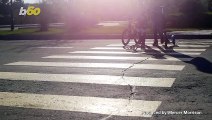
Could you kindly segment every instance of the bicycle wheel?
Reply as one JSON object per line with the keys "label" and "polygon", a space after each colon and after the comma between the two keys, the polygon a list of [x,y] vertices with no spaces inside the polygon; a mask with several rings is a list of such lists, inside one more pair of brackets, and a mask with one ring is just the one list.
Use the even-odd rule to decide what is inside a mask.
{"label": "bicycle wheel", "polygon": [[139,44],[140,40],[139,42],[139,38],[134,38],[135,43],[138,44]]}
{"label": "bicycle wheel", "polygon": [[127,28],[125,31],[124,29],[124,32],[122,34],[122,42],[124,46],[125,44],[125,46],[129,44],[131,38],[129,37],[131,37],[130,32]]}
{"label": "bicycle wheel", "polygon": [[139,33],[137,31],[133,36],[134,42],[137,44],[139,44],[140,40],[139,42]]}

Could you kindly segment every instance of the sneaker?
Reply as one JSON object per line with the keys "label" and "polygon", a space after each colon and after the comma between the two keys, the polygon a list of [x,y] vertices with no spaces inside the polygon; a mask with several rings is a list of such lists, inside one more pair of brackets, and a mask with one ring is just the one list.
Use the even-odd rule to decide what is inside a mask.
{"label": "sneaker", "polygon": [[128,45],[122,47],[125,49],[130,49],[130,46]]}
{"label": "sneaker", "polygon": [[154,46],[158,46],[158,43],[154,42],[153,45]]}
{"label": "sneaker", "polygon": [[161,44],[165,43],[164,42],[164,39],[161,39]]}
{"label": "sneaker", "polygon": [[145,45],[141,45],[141,49],[145,50]]}
{"label": "sneaker", "polygon": [[167,44],[171,44],[170,40],[167,39]]}

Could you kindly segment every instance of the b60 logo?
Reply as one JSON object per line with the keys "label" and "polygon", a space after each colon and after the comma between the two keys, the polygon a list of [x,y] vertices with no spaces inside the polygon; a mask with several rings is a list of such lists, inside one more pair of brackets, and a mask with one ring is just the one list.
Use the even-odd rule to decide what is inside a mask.
{"label": "b60 logo", "polygon": [[35,16],[39,15],[41,11],[40,8],[36,8],[33,6],[29,6],[28,9],[24,9],[22,6],[20,9],[19,15],[26,16],[24,15],[32,16],[30,15],[35,15]]}

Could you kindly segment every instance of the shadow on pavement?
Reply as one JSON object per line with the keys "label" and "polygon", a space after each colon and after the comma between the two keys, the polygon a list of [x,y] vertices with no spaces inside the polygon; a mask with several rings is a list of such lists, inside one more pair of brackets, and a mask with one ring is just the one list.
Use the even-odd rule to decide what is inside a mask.
{"label": "shadow on pavement", "polygon": [[187,63],[195,65],[197,69],[198,70],[205,73],[209,73],[212,74],[212,63],[206,59],[201,57],[197,57],[192,60],[193,61],[187,62]]}
{"label": "shadow on pavement", "polygon": [[[149,46],[145,46],[149,49],[144,51],[147,53],[145,54],[150,55],[154,56],[153,57],[153,58],[158,59],[166,59],[164,56],[166,55],[162,54],[161,53],[161,52],[153,49]],[[150,54],[153,52],[155,54]]]}
{"label": "shadow on pavement", "polygon": [[[171,46],[167,49],[165,49],[159,46],[158,48],[163,52],[166,53],[170,53],[170,52],[179,54],[180,56],[184,56],[188,58],[194,58],[190,61],[183,61],[186,63],[194,65],[196,68],[198,70],[202,72],[212,74],[212,65],[210,61],[202,57],[193,57],[177,52],[173,50],[174,46]],[[167,55],[177,58],[179,58],[174,55],[169,54]]]}

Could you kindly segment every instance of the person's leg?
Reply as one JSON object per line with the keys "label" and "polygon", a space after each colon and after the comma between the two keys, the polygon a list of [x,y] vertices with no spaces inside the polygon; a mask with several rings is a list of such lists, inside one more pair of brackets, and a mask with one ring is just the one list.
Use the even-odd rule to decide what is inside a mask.
{"label": "person's leg", "polygon": [[141,48],[144,49],[145,49],[145,34],[141,35]]}
{"label": "person's leg", "polygon": [[165,43],[164,42],[164,40],[165,38],[163,33],[160,29],[159,34],[161,40],[161,44]]}
{"label": "person's leg", "polygon": [[169,42],[166,32],[162,33],[164,34],[164,38],[163,36],[165,44],[165,47],[166,49]]}
{"label": "person's leg", "polygon": [[141,29],[141,40],[140,38],[141,42],[141,48],[144,48],[145,50],[145,43],[146,33],[145,29]]}
{"label": "person's leg", "polygon": [[154,31],[154,41],[153,46],[158,46],[157,31],[157,28],[154,28],[153,33]]}
{"label": "person's leg", "polygon": [[166,40],[166,36],[165,23],[164,25],[162,20],[159,26],[159,33],[160,31],[159,35],[160,33],[161,44],[164,44]]}

